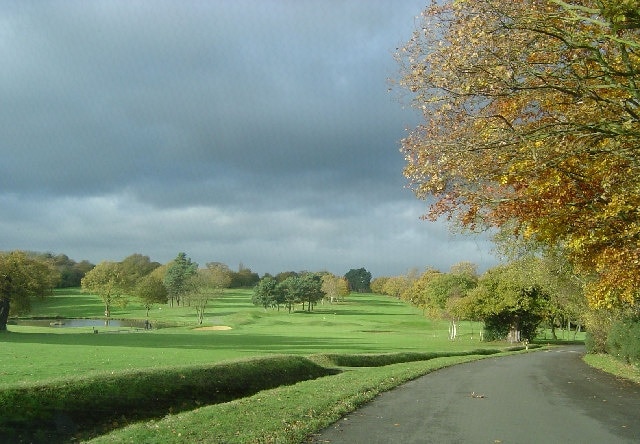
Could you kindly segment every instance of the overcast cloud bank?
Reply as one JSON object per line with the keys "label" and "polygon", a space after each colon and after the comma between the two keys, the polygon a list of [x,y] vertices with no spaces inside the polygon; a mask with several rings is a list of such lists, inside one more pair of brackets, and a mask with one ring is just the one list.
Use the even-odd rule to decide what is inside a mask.
{"label": "overcast cloud bank", "polygon": [[392,51],[409,38],[424,1],[352,1],[113,1],[7,2],[0,5],[0,101],[0,154],[0,250],[22,249],[64,253],[77,260],[119,260],[135,252],[166,263],[182,250],[198,263],[220,261],[234,268],[241,262],[260,274],[288,270],[328,270],[341,275],[351,268],[365,267],[376,276],[402,274],[410,268],[432,266],[445,270],[454,263],[468,259],[484,268],[496,262],[484,237],[452,236],[443,223],[429,223],[418,219],[426,206],[404,188],[399,141],[420,119],[388,92],[387,78],[397,75]]}

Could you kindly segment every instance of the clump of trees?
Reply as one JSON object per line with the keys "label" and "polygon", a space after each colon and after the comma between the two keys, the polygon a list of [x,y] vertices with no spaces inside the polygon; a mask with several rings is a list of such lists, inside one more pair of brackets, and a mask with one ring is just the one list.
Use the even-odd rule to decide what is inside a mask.
{"label": "clump of trees", "polygon": [[60,278],[56,288],[66,288],[79,287],[81,284],[81,280],[87,272],[91,270],[95,265],[87,260],[84,260],[77,262],[64,254],[53,255],[52,253],[46,253],[42,255],[46,260],[51,260],[54,266],[60,275]]}
{"label": "clump of trees", "polygon": [[147,317],[150,309],[156,304],[187,305],[195,309],[197,322],[202,325],[206,308],[209,301],[223,294],[224,289],[229,287],[231,280],[231,272],[225,264],[214,262],[206,264],[206,268],[201,269],[182,251],[174,260],[164,265],[150,261],[149,257],[138,254],[131,255],[120,262],[104,261],[93,268],[82,280],[82,289],[86,292],[98,295],[104,303],[106,319],[111,316],[112,307],[116,306],[125,307],[131,297],[137,298],[147,311]]}
{"label": "clump of trees", "polygon": [[252,299],[253,304],[261,306],[266,309],[270,308],[274,308],[279,310],[281,305],[285,305],[290,314],[296,304],[302,304],[302,310],[312,311],[315,305],[327,295],[325,290],[327,279],[324,278],[327,274],[305,272],[301,273],[282,273],[279,280],[278,277],[266,276],[262,278],[254,288]]}
{"label": "clump of trees", "polygon": [[228,288],[251,288],[255,286],[260,280],[260,276],[249,268],[244,266],[241,262],[237,271],[230,270],[231,281]]}
{"label": "clump of trees", "polygon": [[370,285],[372,277],[371,273],[364,268],[360,268],[358,269],[351,269],[346,273],[344,277],[348,282],[351,290],[360,293],[365,293],[370,291]]}

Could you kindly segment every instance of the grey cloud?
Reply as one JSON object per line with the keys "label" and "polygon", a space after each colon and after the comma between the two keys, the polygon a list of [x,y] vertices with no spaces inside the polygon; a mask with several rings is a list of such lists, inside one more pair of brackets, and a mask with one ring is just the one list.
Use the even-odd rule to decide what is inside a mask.
{"label": "grey cloud", "polygon": [[[405,188],[398,145],[406,127],[414,127],[420,116],[404,109],[387,92],[387,77],[395,75],[394,48],[409,37],[423,4],[419,1],[236,1],[232,2],[116,1],[7,2],[0,7],[0,103],[0,175],[1,247],[59,251],[79,258],[122,257],[137,251],[166,260],[180,250],[193,250],[201,262],[208,251],[250,264],[253,257],[264,271],[279,271],[277,267],[308,268],[369,262],[397,269],[419,260],[424,251],[448,241],[464,247],[450,249],[445,261],[475,250],[463,241],[442,240],[441,226],[418,221],[421,206]],[[413,214],[396,215],[397,208],[415,208]]]}

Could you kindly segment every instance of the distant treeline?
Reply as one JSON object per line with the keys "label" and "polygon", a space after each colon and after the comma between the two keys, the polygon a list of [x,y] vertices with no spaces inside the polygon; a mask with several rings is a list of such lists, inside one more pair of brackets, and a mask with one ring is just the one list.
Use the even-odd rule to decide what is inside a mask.
{"label": "distant treeline", "polygon": [[[86,260],[82,260],[78,262],[70,258],[65,254],[55,254],[51,252],[30,252],[26,252],[30,256],[46,260],[54,265],[60,275],[60,279],[55,288],[65,288],[80,287],[82,279],[86,273],[93,269],[96,265]],[[250,268],[246,267],[241,263],[237,271],[230,270],[230,274],[231,280],[229,288],[253,288],[261,279],[258,273],[253,272]],[[370,291],[371,273],[363,268],[358,269],[351,269],[344,276],[349,283],[351,291],[362,292]],[[272,276],[269,272],[262,277],[273,277],[280,283],[290,276],[300,276],[306,272],[285,271]]]}
{"label": "distant treeline", "polygon": [[82,278],[84,277],[86,273],[96,266],[87,260],[84,260],[77,262],[64,254],[54,254],[49,252],[45,253],[33,252],[28,252],[29,256],[34,256],[52,262],[59,273],[60,279],[55,288],[63,288],[80,287]]}
{"label": "distant treeline", "polygon": [[[30,251],[27,255],[45,260],[53,264],[60,275],[60,279],[55,288],[65,288],[80,287],[82,279],[86,273],[93,269],[96,265],[86,260],[78,262],[70,258],[65,254],[56,254],[49,252],[34,252]],[[230,288],[234,288],[253,287],[260,279],[258,274],[241,265],[239,271],[231,271],[231,281]]]}

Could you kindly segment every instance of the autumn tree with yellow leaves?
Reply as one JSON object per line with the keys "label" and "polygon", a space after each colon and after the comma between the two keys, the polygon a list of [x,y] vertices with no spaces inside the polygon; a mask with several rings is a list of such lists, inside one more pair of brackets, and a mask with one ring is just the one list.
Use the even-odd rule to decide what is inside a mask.
{"label": "autumn tree with yellow leaves", "polygon": [[514,227],[514,234],[530,237],[543,244],[561,248],[579,270],[591,278],[586,290],[592,307],[608,308],[637,302],[640,277],[640,0],[458,0],[434,3],[423,12],[419,26],[408,43],[396,52],[401,69],[398,84],[410,91],[412,104],[424,114],[424,122],[401,142],[406,161],[404,173],[417,197],[430,200],[426,218],[435,219],[445,216],[471,229],[490,227]]}

